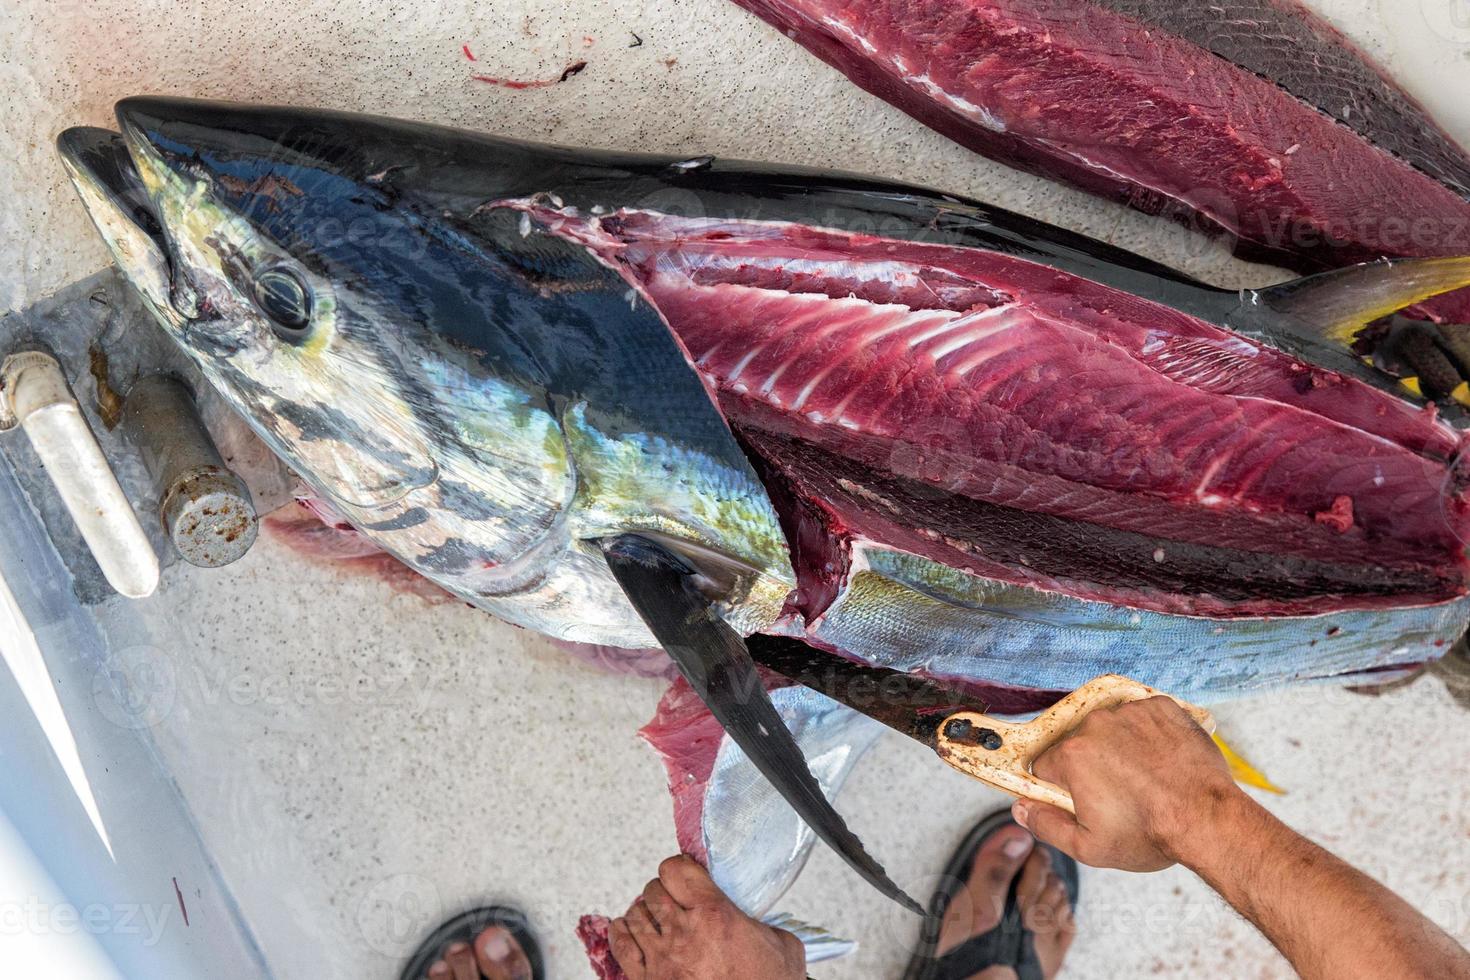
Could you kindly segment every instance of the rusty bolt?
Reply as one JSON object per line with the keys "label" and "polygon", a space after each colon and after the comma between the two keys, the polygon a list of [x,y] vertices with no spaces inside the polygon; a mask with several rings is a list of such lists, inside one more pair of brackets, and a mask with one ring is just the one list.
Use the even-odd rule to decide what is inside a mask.
{"label": "rusty bolt", "polygon": [[138,447],[148,471],[158,489],[161,523],[182,559],[199,567],[222,567],[243,557],[255,540],[259,524],[250,493],[243,481],[226,467],[197,412],[190,390],[178,379],[165,375],[152,375],[132,386],[122,413],[128,436]]}

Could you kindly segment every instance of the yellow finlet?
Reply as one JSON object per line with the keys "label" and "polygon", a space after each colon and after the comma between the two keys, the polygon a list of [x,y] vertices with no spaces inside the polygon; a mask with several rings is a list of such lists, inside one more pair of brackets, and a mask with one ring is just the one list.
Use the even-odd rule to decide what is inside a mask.
{"label": "yellow finlet", "polygon": [[1231,775],[1238,783],[1278,795],[1284,795],[1286,791],[1275,784],[1262,772],[1232,749],[1217,732],[1211,736],[1228,764]]}
{"label": "yellow finlet", "polygon": [[[1462,382],[1454,388],[1449,397],[1461,406],[1470,407],[1470,383]],[[1416,397],[1423,398],[1424,396],[1419,379],[1411,376],[1400,379],[1400,385],[1408,392]]]}

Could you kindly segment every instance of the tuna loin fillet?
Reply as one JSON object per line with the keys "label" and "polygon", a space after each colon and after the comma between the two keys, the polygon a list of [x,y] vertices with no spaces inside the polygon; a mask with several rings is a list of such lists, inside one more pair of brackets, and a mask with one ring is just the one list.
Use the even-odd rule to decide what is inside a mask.
{"label": "tuna loin fillet", "polygon": [[[1228,232],[1242,256],[1308,272],[1382,257],[1470,254],[1470,157],[1337,31],[1292,0],[1239,0],[1211,5],[1141,0],[736,0],[845,73],[854,82],[971,149],[1018,167],[1062,180],[1148,212],[1167,214]],[[1470,321],[1470,290],[1425,305],[1436,318]]]}
{"label": "tuna loin fillet", "polygon": [[762,472],[792,543],[800,587],[792,606],[809,623],[821,616],[846,581],[852,540],[870,541],[997,581],[1157,612],[1228,618],[1301,615],[1434,603],[1464,595],[1466,570],[1462,539],[1466,516],[1457,434],[1426,411],[1364,384],[1316,369],[1177,310],[1023,259],[988,250],[894,240],[786,223],[689,219],[638,210],[590,217],[543,211],[539,216],[619,268],[663,313]]}

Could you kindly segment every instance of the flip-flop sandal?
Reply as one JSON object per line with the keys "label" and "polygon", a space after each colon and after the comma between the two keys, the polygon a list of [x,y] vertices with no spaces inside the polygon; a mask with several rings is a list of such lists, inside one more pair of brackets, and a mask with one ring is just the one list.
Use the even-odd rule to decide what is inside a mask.
{"label": "flip-flop sandal", "polygon": [[424,980],[430,965],[442,957],[445,949],[456,942],[463,942],[472,946],[475,938],[488,926],[498,925],[506,929],[516,940],[531,966],[533,980],[546,980],[541,949],[524,915],[518,910],[500,906],[489,906],[463,913],[445,922],[419,946],[400,974],[400,980]]}
{"label": "flip-flop sandal", "polygon": [[[927,916],[922,926],[918,947],[903,976],[903,980],[963,980],[991,966],[1007,966],[1014,970],[1020,980],[1042,980],[1042,970],[1033,945],[1034,935],[1024,927],[1016,893],[1020,876],[1019,872],[1009,887],[1000,923],[988,932],[971,938],[942,956],[936,956],[942,919],[954,898],[965,890],[973,870],[975,855],[985,841],[1001,830],[1015,823],[1008,808],[986,816],[971,831],[953,854],[931,899]],[[1073,859],[1038,841],[1036,847],[1044,848],[1051,860],[1054,872],[1064,884],[1070,905],[1075,909],[1078,893],[1078,869]]]}

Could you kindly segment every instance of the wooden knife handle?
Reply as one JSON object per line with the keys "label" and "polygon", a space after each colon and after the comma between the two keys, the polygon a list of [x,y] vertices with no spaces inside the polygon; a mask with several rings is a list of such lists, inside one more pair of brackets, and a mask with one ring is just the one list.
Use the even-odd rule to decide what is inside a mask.
{"label": "wooden knife handle", "polygon": [[[1031,770],[1034,760],[1076,728],[1091,711],[1167,694],[1120,675],[1108,674],[1091,680],[1033,719],[1023,723],[1006,722],[978,712],[958,712],[945,718],[939,728],[937,752],[954,769],[1017,796],[1036,800],[1076,813],[1072,797],[1062,788],[1035,776]],[[1216,728],[1213,716],[1203,708],[1172,698],[1209,734]]]}

